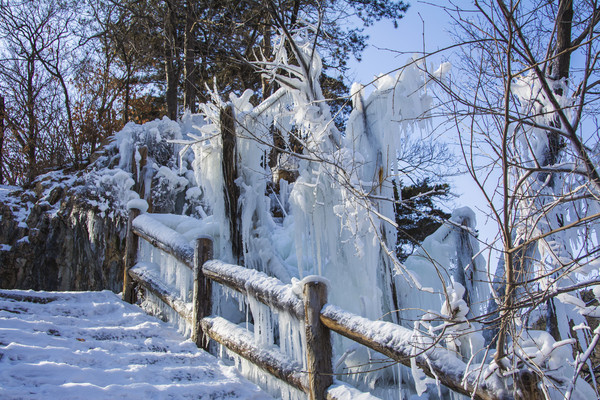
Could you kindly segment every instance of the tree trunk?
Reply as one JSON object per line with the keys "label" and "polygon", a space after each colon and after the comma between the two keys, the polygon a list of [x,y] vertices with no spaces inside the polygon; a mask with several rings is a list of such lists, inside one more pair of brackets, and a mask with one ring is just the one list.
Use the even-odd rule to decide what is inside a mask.
{"label": "tree trunk", "polygon": [[65,109],[67,113],[67,119],[68,131],[72,144],[73,158],[74,166],[77,170],[80,166],[82,155],[82,149],[75,131],[72,114],[70,100],[69,91],[64,78],[61,72],[59,70],[57,65],[54,72],[47,68],[48,72],[52,75],[59,80],[64,95],[64,99]]}
{"label": "tree trunk", "polygon": [[184,109],[189,109],[191,113],[196,113],[196,107],[197,91],[196,86],[198,82],[197,76],[198,72],[195,55],[196,49],[196,43],[195,39],[196,35],[196,15],[197,17],[195,2],[192,0],[186,0],[186,20],[184,50],[185,57],[184,68],[185,83],[184,86]]}
{"label": "tree trunk", "polygon": [[[569,76],[571,53],[571,36],[573,12],[573,5],[572,0],[560,0],[556,20],[556,48],[554,52],[555,57],[551,62],[549,77],[552,81],[568,80]],[[564,145],[564,141],[557,132],[553,131],[547,132],[548,144],[544,157],[539,163],[542,167],[556,164],[558,162],[560,151]],[[563,87],[557,86],[553,92],[558,96],[563,96]],[[537,176],[541,182],[545,181],[548,177],[548,173],[541,173]],[[552,125],[558,128],[562,125],[558,116],[556,116]],[[553,188],[555,183],[552,175],[548,183],[549,187]]]}
{"label": "tree trunk", "polygon": [[168,48],[167,50],[165,68],[167,88],[166,93],[167,115],[171,120],[176,120],[177,116],[177,81],[175,71],[174,63],[171,52]]}
{"label": "tree trunk", "polygon": [[[268,13],[265,17],[263,35],[263,52],[266,57],[271,58],[272,48],[271,44],[272,36],[271,18]],[[270,96],[273,92],[273,83],[270,83],[268,77],[265,75],[261,76],[262,96],[263,101]]]}
{"label": "tree trunk", "polygon": [[27,62],[28,66],[27,97],[27,132],[26,134],[24,150],[27,162],[26,184],[29,185],[34,179],[37,174],[36,152],[37,142],[37,121],[34,108],[35,96],[34,75],[35,77],[35,61],[32,55]]}
{"label": "tree trunk", "polygon": [[223,146],[223,153],[222,164],[224,180],[224,193],[225,209],[226,215],[229,220],[230,238],[232,249],[232,253],[237,263],[242,265],[243,256],[242,239],[240,229],[240,218],[238,208],[238,201],[240,193],[239,188],[235,182],[238,176],[236,142],[235,123],[233,107],[230,105],[225,108],[221,109],[220,115],[221,131]]}
{"label": "tree trunk", "polygon": [[[557,38],[555,53],[557,57],[553,61],[551,72],[551,79],[568,81],[569,76],[571,53],[571,36],[573,12],[573,4],[572,0],[560,0],[558,9],[556,26]],[[559,161],[560,152],[564,145],[564,141],[557,132],[553,131],[547,133],[548,139],[548,146],[542,166],[547,166],[555,164]],[[549,299],[547,303],[547,314],[546,329],[553,337],[556,341],[567,338],[562,338],[559,330],[555,304],[553,299]],[[553,123],[555,127],[560,128],[562,124],[558,116],[555,116]],[[554,91],[557,96],[564,95],[562,87],[558,86]],[[554,176],[550,176],[548,180],[548,186],[553,189],[554,187]],[[540,179],[547,180],[547,174],[540,174]]]}
{"label": "tree trunk", "polygon": [[126,60],[126,69],[125,94],[123,116],[124,124],[128,123],[130,119],[129,108],[130,110],[131,88],[131,62],[130,58],[126,55],[123,49],[124,57],[125,62]]}
{"label": "tree trunk", "polygon": [[164,47],[165,57],[165,69],[167,89],[166,94],[167,116],[172,120],[176,120],[177,116],[177,91],[179,80],[177,68],[178,68],[176,20],[176,8],[172,1],[166,1],[165,29]]}
{"label": "tree trunk", "polygon": [[[572,0],[560,0],[557,16],[557,27],[556,58],[552,70],[552,75],[554,79],[569,78],[571,51],[570,52],[571,42],[573,10],[573,4]],[[558,94],[562,95],[562,91]]]}
{"label": "tree trunk", "polygon": [[0,94],[0,184],[4,184],[4,179],[3,172],[4,168],[3,149],[4,138],[5,122],[5,104],[4,97]]}

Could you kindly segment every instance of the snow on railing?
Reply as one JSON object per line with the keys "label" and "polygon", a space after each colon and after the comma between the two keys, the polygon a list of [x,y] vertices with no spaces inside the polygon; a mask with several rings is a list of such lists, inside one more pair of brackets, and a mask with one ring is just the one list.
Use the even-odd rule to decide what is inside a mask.
{"label": "snow on railing", "polygon": [[234,324],[227,320],[221,317],[207,317],[201,321],[204,332],[210,337],[230,350],[262,368],[277,378],[304,392],[308,391],[306,377],[297,362],[290,361],[290,358],[274,348],[261,348],[256,343],[253,333],[247,329]]}
{"label": "snow on railing", "polygon": [[[484,381],[479,379],[476,371],[469,372],[468,366],[434,342],[423,348],[423,343],[413,340],[414,331],[392,323],[369,320],[327,303],[327,285],[320,277],[308,277],[302,280],[303,297],[299,297],[291,286],[258,271],[212,259],[212,239],[199,238],[195,250],[170,229],[146,214],[139,216],[139,210],[132,209],[128,227],[126,263],[123,299],[132,303],[136,300],[134,285],[138,284],[151,292],[192,323],[192,338],[199,347],[208,349],[206,338],[212,339],[271,375],[308,394],[310,399],[333,399],[351,396],[373,397],[334,380],[330,333],[336,332],[410,367],[415,362],[427,374],[454,391],[476,399],[497,400],[508,398],[502,391],[490,390]],[[304,346],[307,370],[275,347],[263,348],[257,344],[251,332],[217,316],[212,316],[211,281],[217,282],[259,301],[272,309],[288,313],[305,324]],[[194,287],[191,307],[169,291],[152,273],[152,266],[136,260],[139,236],[182,261],[194,271]]]}
{"label": "snow on railing", "polygon": [[[452,352],[434,343],[422,343],[414,339],[415,331],[387,321],[373,321],[346,311],[334,305],[326,304],[321,311],[320,319],[326,327],[356,342],[364,345],[406,366],[411,366],[411,362],[416,362],[417,366],[428,375],[454,391],[470,397],[474,394],[473,398],[490,400],[502,398],[491,393],[483,382],[478,382],[478,369],[470,373],[465,363],[457,358]],[[456,382],[462,382],[462,386],[458,386]]]}
{"label": "snow on railing", "polygon": [[188,242],[182,235],[153,218],[148,214],[143,214],[133,220],[132,228],[134,233],[138,236],[143,238],[154,246],[171,255],[192,269],[194,268],[194,249],[190,246]]}
{"label": "snow on railing", "polygon": [[217,260],[211,260],[203,265],[203,271],[204,275],[212,280],[229,287],[245,295],[251,296],[270,307],[282,311],[286,311],[298,319],[302,320],[305,316],[303,303],[293,291],[291,286],[283,284],[280,280],[276,279],[256,270],[250,269],[235,265],[227,264]]}

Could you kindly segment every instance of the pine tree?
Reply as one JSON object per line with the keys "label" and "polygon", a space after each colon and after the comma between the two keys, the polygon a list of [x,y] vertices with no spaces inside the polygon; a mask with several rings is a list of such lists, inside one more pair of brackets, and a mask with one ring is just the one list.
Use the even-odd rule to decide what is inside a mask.
{"label": "pine tree", "polygon": [[448,184],[431,184],[428,177],[408,186],[404,186],[402,181],[398,183],[394,182],[394,196],[397,203],[395,211],[395,221],[398,227],[397,234],[396,254],[400,262],[404,261],[416,250],[426,237],[435,232],[450,215],[442,210],[435,204],[435,200],[442,200],[448,198],[450,188]]}

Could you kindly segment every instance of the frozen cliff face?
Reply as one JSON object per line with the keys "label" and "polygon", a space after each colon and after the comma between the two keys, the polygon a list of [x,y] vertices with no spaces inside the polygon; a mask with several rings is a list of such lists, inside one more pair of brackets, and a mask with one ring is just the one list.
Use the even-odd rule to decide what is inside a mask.
{"label": "frozen cliff face", "polygon": [[181,139],[181,125],[202,123],[189,116],[186,121],[174,122],[167,119],[153,121],[144,125],[128,124],[122,131],[117,133],[103,149],[93,157],[93,161],[86,170],[73,174],[57,171],[40,176],[29,190],[16,187],[0,186],[0,287],[45,290],[96,290],[107,289],[119,292],[122,288],[123,259],[128,212],[127,204],[131,199],[146,198],[154,207],[153,212],[202,215],[201,191],[196,185],[193,173],[187,167],[192,162],[177,156],[178,148],[172,141]]}
{"label": "frozen cliff face", "polygon": [[121,290],[122,270],[122,256],[125,245],[126,218],[121,214],[105,215],[98,206],[90,202],[82,193],[75,194],[60,184],[73,185],[73,177],[60,182],[52,181],[52,189],[37,194],[33,191],[13,190],[5,187],[1,187],[0,208],[2,217],[0,227],[0,287],[42,290],[96,290],[109,289],[117,292]]}

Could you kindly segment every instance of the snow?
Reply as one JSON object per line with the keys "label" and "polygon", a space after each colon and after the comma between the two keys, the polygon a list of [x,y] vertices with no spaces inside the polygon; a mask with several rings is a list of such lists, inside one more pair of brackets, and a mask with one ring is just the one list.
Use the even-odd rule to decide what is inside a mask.
{"label": "snow", "polygon": [[194,249],[186,238],[176,231],[163,224],[148,214],[142,214],[133,221],[133,226],[137,229],[150,237],[155,239],[172,249],[191,265],[194,255]]}
{"label": "snow", "polygon": [[[572,346],[576,343],[576,339],[570,339],[559,341],[555,341],[553,337],[545,331],[528,330],[518,337],[518,343],[513,344],[514,348],[510,350],[515,352],[519,360],[527,361],[533,364],[537,368],[541,368],[546,372],[544,376],[544,382],[548,387],[552,399],[559,399],[564,398],[565,392],[565,380],[570,380],[574,376],[574,364],[572,360]],[[595,398],[596,394],[592,387],[584,381],[580,376],[575,381],[577,384],[572,398],[583,399],[588,399]],[[560,386],[555,384],[549,383],[553,381],[563,383]]]}
{"label": "snow", "polygon": [[158,170],[155,176],[165,182],[167,186],[167,190],[174,191],[180,191],[184,189],[189,183],[189,182],[185,177],[179,176],[176,172],[169,168],[165,166],[161,166]]}
{"label": "snow", "polygon": [[143,199],[131,199],[127,204],[127,210],[134,209],[140,210],[141,213],[146,213],[149,207],[148,203]]}
{"label": "snow", "polygon": [[6,203],[5,202],[9,201],[10,197],[9,194],[13,192],[21,189],[20,187],[7,185],[0,185],[0,202]]}
{"label": "snow", "polygon": [[17,241],[18,244],[23,243],[30,243],[29,236],[25,236],[21,238]]}
{"label": "snow", "polygon": [[447,351],[436,347],[424,348],[415,342],[414,331],[389,322],[381,321],[372,321],[354,314],[350,313],[339,307],[329,304],[323,307],[322,314],[326,317],[338,321],[344,326],[348,327],[349,330],[380,344],[382,348],[386,348],[406,358],[410,355],[415,355],[417,360],[426,360],[431,363],[441,367],[442,370],[450,374],[458,374],[466,372],[466,365]]}
{"label": "snow", "polygon": [[339,381],[334,381],[334,384],[328,389],[328,394],[337,399],[370,400],[379,400],[379,398],[372,395],[371,394],[358,391],[357,389],[349,385]]}
{"label": "snow", "polygon": [[312,282],[318,282],[323,284],[328,287],[331,287],[331,282],[326,278],[322,276],[318,275],[309,275],[300,280],[296,278],[292,278],[291,281],[292,290],[299,298],[303,298],[304,287],[307,283]]}
{"label": "snow", "polygon": [[203,351],[162,322],[145,314],[140,308],[122,302],[113,292],[65,292],[59,293],[1,290],[0,298],[0,397],[4,399],[138,399],[142,400],[175,398],[180,399],[210,398],[215,399],[270,399],[258,387],[241,378],[234,368],[223,364],[214,357]]}
{"label": "snow", "polygon": [[23,189],[18,187],[5,185],[0,185],[0,202],[9,207],[14,216],[19,228],[26,228],[27,226],[26,221],[33,207],[33,203],[30,201],[23,203],[17,195],[23,192]]}
{"label": "snow", "polygon": [[302,301],[295,293],[290,285],[286,285],[278,279],[269,276],[264,273],[251,269],[225,263],[219,260],[211,260],[204,264],[204,270],[206,274],[222,277],[229,281],[233,282],[237,288],[242,288],[249,296],[258,297],[263,301],[279,310],[283,311],[288,310],[300,319],[304,318],[304,305]]}
{"label": "snow", "polygon": [[451,63],[449,62],[443,62],[433,73],[432,75],[437,79],[443,79],[449,74],[452,67]]}
{"label": "snow", "polygon": [[[574,310],[576,310],[579,314],[590,317],[595,318],[600,318],[600,306],[592,306],[594,305],[587,306],[583,300],[577,297],[567,293],[562,293],[557,295],[558,300],[564,304],[572,305]],[[597,293],[599,290],[597,285],[594,289],[594,293],[597,298],[600,297]]]}

